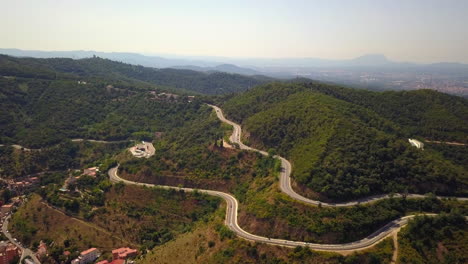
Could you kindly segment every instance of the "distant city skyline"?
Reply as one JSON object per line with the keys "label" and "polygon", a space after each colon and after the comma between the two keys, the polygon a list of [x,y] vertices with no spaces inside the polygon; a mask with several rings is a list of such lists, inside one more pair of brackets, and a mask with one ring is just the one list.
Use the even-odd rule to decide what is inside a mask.
{"label": "distant city skyline", "polygon": [[0,48],[12,48],[51,51],[88,50],[108,52],[130,52],[146,54],[257,58],[294,58],[351,59],[366,54],[384,54],[391,60],[423,63],[442,62],[457,62],[468,63],[468,15],[468,1],[444,0],[381,1],[361,0],[350,1],[262,0],[217,1],[211,0],[189,1],[133,1],[109,0],[93,1],[89,0],[75,1],[44,0],[39,1],[26,0],[22,1],[2,1],[2,15],[0,19]]}

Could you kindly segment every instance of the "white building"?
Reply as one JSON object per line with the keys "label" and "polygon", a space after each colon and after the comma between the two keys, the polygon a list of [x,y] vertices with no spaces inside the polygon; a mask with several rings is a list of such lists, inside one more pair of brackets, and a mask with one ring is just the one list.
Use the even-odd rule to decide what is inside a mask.
{"label": "white building", "polygon": [[408,139],[409,143],[413,146],[419,149],[423,149],[424,148],[424,144],[421,142],[415,139]]}
{"label": "white building", "polygon": [[84,251],[80,253],[80,256],[72,261],[71,263],[74,264],[87,264],[95,261],[100,255],[99,251],[95,248],[91,248],[89,249]]}

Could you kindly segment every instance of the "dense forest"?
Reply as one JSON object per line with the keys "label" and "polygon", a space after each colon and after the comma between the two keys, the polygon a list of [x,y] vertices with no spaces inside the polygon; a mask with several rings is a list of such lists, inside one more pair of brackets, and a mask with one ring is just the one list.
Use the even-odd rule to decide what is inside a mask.
{"label": "dense forest", "polygon": [[29,148],[37,148],[58,143],[68,138],[89,138],[111,140],[119,140],[132,138],[137,139],[141,133],[165,132],[187,120],[191,120],[201,105],[198,100],[188,104],[187,97],[180,97],[176,100],[156,100],[146,91],[128,89],[125,85],[114,84],[112,89],[105,88],[109,84],[103,81],[84,85],[79,84],[75,81],[60,80],[56,81],[29,79],[16,79],[12,80],[1,78],[0,83],[1,118],[0,143],[15,143],[23,145]]}
{"label": "dense forest", "polygon": [[[264,149],[270,149],[291,159],[293,166],[293,176],[302,192],[310,196],[343,200],[376,194],[394,192],[434,193],[448,195],[467,195],[468,176],[460,160],[460,155],[440,151],[436,148],[427,147],[424,151],[411,146],[408,142],[408,138],[444,140],[466,142],[465,136],[468,130],[467,119],[468,104],[466,99],[450,96],[433,91],[395,92],[380,93],[342,88],[318,83],[294,84],[286,84],[274,83],[255,88],[230,99],[222,106],[228,117],[242,123],[246,131],[245,140]],[[416,104],[406,104],[409,98],[422,104],[421,108]],[[415,115],[418,119],[418,127],[409,122]],[[343,94],[347,96],[348,100],[341,99]],[[386,103],[385,108],[377,107]],[[441,125],[447,129],[438,129]]]}
{"label": "dense forest", "polygon": [[444,214],[435,217],[419,216],[414,219],[398,234],[400,247],[399,259],[400,263],[412,263],[416,264],[431,263],[468,263],[468,258],[465,252],[468,252],[468,226],[465,217],[455,212],[448,214]]}

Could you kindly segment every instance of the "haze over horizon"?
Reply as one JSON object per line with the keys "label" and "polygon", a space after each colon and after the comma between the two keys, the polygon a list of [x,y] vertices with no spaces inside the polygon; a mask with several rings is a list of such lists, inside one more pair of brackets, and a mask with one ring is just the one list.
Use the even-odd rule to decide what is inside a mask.
{"label": "haze over horizon", "polygon": [[66,2],[54,0],[36,1],[27,1],[2,2],[4,12],[0,20],[1,48],[15,48],[29,50],[88,50],[110,52],[130,52],[146,54],[263,58],[294,58],[351,59],[366,54],[384,54],[391,60],[423,63],[442,62],[457,62],[468,63],[468,38],[467,25],[468,1],[372,1],[368,0],[354,1],[258,1],[254,3],[245,0],[231,3],[208,0],[198,1],[137,1],[94,1]]}

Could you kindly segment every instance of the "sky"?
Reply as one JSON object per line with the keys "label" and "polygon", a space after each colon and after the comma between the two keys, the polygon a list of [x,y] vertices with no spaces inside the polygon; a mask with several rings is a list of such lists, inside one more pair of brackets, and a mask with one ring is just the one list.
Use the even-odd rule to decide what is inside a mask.
{"label": "sky", "polygon": [[174,0],[134,0],[130,1],[116,0],[82,0],[78,1],[58,0],[0,0],[0,48],[14,48],[32,50],[88,50],[114,52],[128,52],[204,56],[285,58],[290,57],[309,57],[329,59],[348,59],[371,53],[384,54],[392,60],[426,63],[446,61],[468,63],[468,1],[464,0],[262,0],[194,0],[190,1]]}

